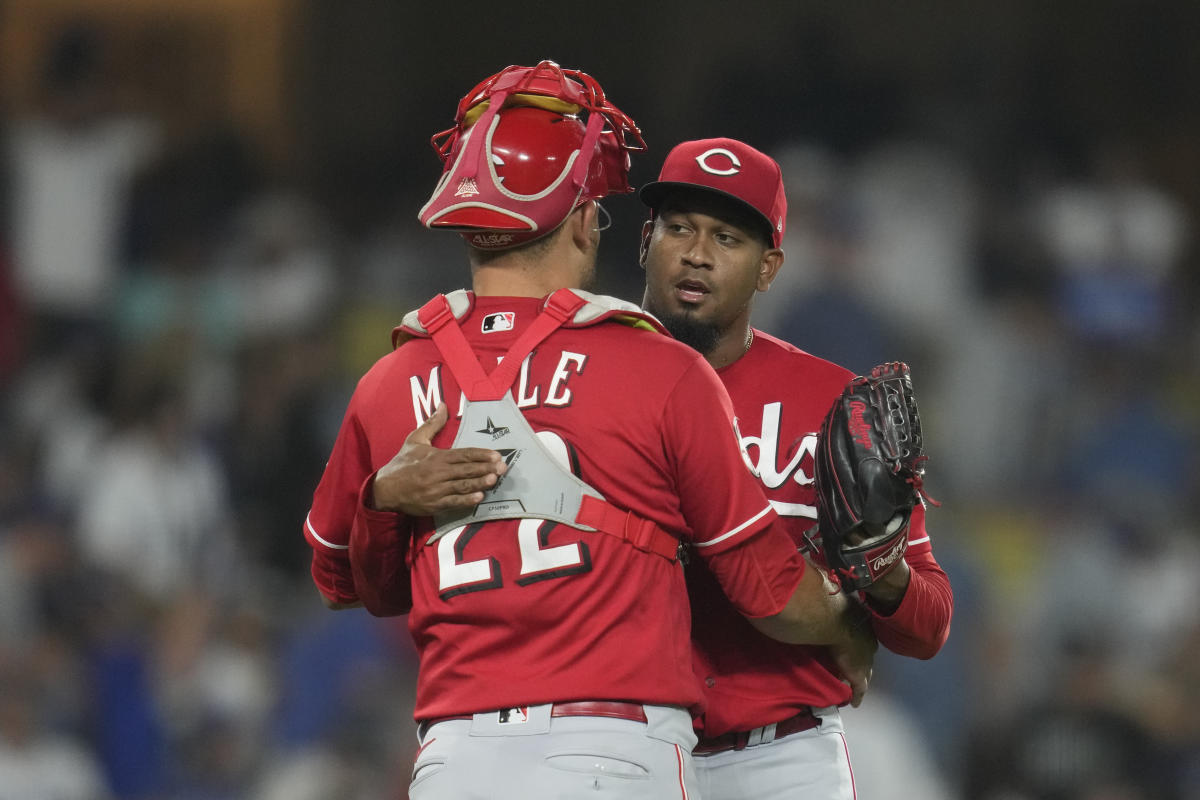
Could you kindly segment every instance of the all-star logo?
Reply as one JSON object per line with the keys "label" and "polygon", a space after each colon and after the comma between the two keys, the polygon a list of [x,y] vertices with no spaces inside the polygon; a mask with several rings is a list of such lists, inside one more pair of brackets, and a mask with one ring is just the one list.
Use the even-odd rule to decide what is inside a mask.
{"label": "all-star logo", "polygon": [[513,234],[488,232],[489,233],[478,233],[471,236],[471,243],[479,247],[498,247],[510,245],[514,240]]}
{"label": "all-star logo", "polygon": [[464,177],[461,180],[454,194],[455,197],[471,197],[479,194],[475,179],[471,177]]}
{"label": "all-star logo", "polygon": [[497,450],[503,458],[508,469],[505,474],[500,476],[495,485],[487,492],[494,496],[508,476],[514,463],[518,460],[523,451],[518,448],[502,448]]}
{"label": "all-star logo", "polygon": [[509,434],[511,428],[504,426],[496,426],[490,417],[488,417],[486,427],[475,432],[491,435],[493,440],[497,439]]}

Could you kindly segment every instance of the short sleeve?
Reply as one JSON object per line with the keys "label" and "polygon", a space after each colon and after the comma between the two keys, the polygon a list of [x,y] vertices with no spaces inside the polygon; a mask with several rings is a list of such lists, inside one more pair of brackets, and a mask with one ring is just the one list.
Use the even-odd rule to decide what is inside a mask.
{"label": "short sleeve", "polygon": [[715,553],[736,545],[772,524],[776,516],[751,471],[737,433],[730,399],[719,378],[706,361],[698,356],[692,366],[684,372],[669,396],[664,413],[664,433],[666,437],[666,451],[674,469],[682,513],[692,536],[693,544],[700,550]]}

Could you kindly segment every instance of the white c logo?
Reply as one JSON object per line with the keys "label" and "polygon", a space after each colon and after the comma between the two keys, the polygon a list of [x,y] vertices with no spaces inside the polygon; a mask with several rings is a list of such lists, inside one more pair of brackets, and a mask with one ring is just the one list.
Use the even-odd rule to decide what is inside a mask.
{"label": "white c logo", "polygon": [[[728,176],[736,174],[740,171],[741,164],[736,155],[727,149],[723,148],[712,148],[703,153],[695,158],[700,168],[705,171],[711,174],[721,176]],[[729,159],[731,163],[730,167],[726,169],[717,169],[710,166],[706,163],[707,159],[715,155],[722,155]]]}

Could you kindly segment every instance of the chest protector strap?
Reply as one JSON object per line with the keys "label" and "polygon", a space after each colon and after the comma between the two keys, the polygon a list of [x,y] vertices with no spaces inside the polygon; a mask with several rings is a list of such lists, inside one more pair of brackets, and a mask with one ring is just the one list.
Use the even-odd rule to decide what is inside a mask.
{"label": "chest protector strap", "polygon": [[484,372],[460,327],[447,299],[440,294],[418,311],[419,323],[427,330],[466,397],[459,428],[452,446],[496,449],[503,454],[509,469],[475,508],[435,515],[436,530],[429,543],[460,526],[497,519],[530,518],[547,519],[585,530],[599,531],[623,539],[638,549],[676,561],[679,541],[656,524],[610,504],[598,491],[571,473],[551,451],[526,420],[513,399],[511,388],[527,355],[580,309],[588,301],[566,289],[551,294],[542,313],[525,329],[490,375]]}

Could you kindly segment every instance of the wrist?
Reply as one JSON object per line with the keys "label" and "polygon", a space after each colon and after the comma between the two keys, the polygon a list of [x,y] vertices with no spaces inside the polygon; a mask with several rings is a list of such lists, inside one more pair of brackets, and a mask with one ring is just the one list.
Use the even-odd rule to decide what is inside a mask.
{"label": "wrist", "polygon": [[875,583],[863,590],[867,597],[868,601],[875,610],[883,614],[892,614],[900,605],[906,592],[911,579],[911,569],[902,558],[895,568],[879,578]]}

